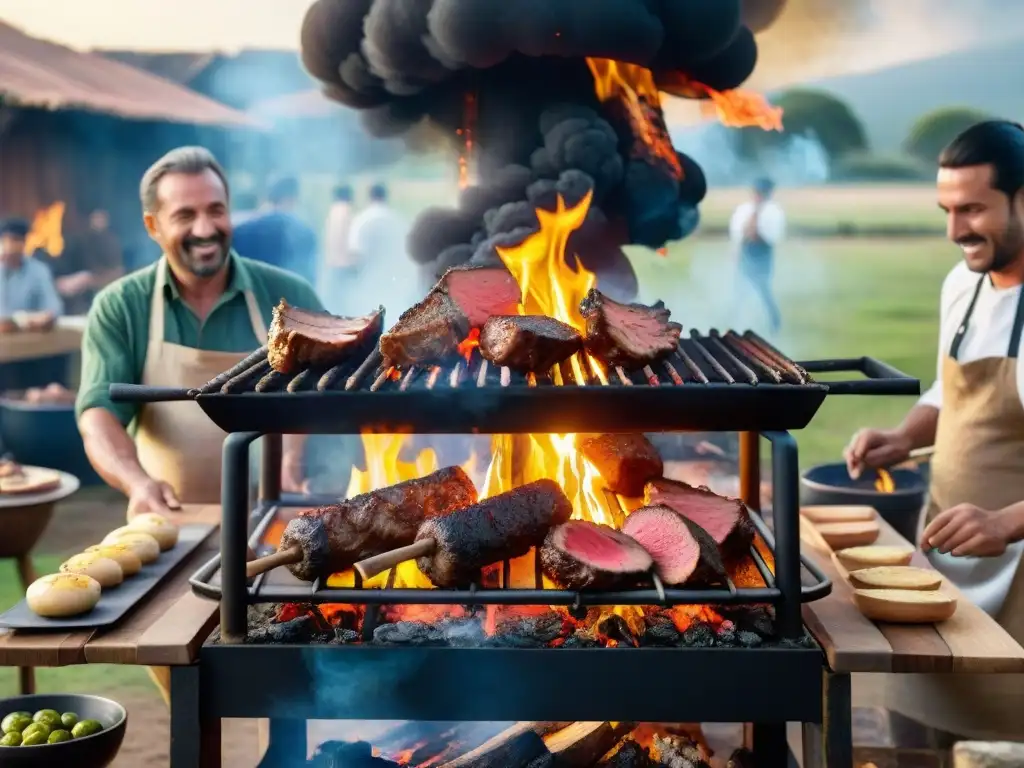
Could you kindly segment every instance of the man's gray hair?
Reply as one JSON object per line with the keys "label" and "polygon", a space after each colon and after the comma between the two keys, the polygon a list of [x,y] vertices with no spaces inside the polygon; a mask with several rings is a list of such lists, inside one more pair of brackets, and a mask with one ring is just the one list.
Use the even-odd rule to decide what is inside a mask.
{"label": "man's gray hair", "polygon": [[160,181],[168,175],[177,174],[198,175],[211,170],[218,176],[229,195],[229,187],[226,175],[222,167],[210,151],[200,146],[184,146],[170,151],[153,164],[143,175],[140,186],[140,195],[143,212],[154,213],[159,208],[158,189]]}

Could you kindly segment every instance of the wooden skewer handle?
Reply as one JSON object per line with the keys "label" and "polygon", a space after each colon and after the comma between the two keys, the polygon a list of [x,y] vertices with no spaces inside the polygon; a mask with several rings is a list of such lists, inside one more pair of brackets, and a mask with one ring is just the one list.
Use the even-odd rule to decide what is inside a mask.
{"label": "wooden skewer handle", "polygon": [[436,548],[436,541],[431,538],[425,538],[406,546],[402,547],[368,558],[356,563],[354,567],[364,579],[369,579],[384,571],[410,560],[433,553]]}
{"label": "wooden skewer handle", "polygon": [[246,578],[252,578],[282,565],[292,564],[301,562],[303,556],[301,546],[292,546],[263,557],[250,561],[246,565]]}

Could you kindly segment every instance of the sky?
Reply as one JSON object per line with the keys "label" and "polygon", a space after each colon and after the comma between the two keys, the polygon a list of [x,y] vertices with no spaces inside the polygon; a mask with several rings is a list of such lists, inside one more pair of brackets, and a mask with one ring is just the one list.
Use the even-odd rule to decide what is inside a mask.
{"label": "sky", "polygon": [[311,0],[0,0],[0,20],[14,25],[33,35],[81,49],[98,48],[116,48],[160,50],[219,50],[230,51],[245,47],[297,48],[300,25]]}

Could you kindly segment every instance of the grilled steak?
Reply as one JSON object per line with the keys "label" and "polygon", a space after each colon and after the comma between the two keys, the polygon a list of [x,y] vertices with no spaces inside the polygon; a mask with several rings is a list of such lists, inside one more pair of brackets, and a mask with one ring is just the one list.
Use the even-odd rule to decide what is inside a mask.
{"label": "grilled steak", "polygon": [[648,365],[671,354],[678,346],[682,326],[669,320],[671,314],[661,301],[651,307],[639,304],[622,304],[614,301],[592,288],[580,304],[580,311],[586,323],[585,346],[589,353],[609,366],[619,366],[632,370]]}
{"label": "grilled steak", "polygon": [[665,584],[674,585],[697,583],[725,582],[726,572],[715,540],[698,525],[666,506],[648,506],[636,510],[628,516],[622,528],[622,532],[633,538],[649,553],[654,561],[656,571]]}
{"label": "grilled steak", "polygon": [[627,535],[607,526],[587,521],[572,520],[551,530],[539,552],[543,572],[558,585],[567,589],[606,589],[634,586],[653,565],[652,556],[639,544]]}
{"label": "grilled steak", "polygon": [[626,496],[641,496],[647,481],[661,477],[664,469],[662,460],[655,446],[642,434],[615,434],[585,435],[581,434],[576,436],[576,447],[588,461],[592,463],[605,481],[607,489]]}
{"label": "grilled steak", "polygon": [[426,476],[360,495],[345,501],[305,512],[290,521],[283,532],[279,548],[283,549],[297,545],[303,550],[303,561],[288,566],[293,575],[305,581],[312,581],[349,568],[359,560],[413,543],[423,521],[450,514],[453,510],[475,504],[478,492],[460,467],[448,467]]}
{"label": "grilled steak", "polygon": [[399,366],[409,366],[442,363],[457,353],[459,343],[466,338],[471,328],[480,327],[493,315],[514,313],[521,298],[520,290],[511,274],[505,268],[489,267],[455,268],[448,271],[422,301],[402,314],[395,326],[381,337],[380,349],[383,356]]}
{"label": "grilled steak", "polygon": [[644,494],[645,505],[666,505],[701,527],[712,537],[726,557],[745,553],[753,538],[754,529],[744,505],[740,500],[717,495],[705,486],[694,487],[681,482],[660,478],[647,483]]}
{"label": "grilled steak", "polygon": [[383,329],[384,315],[383,307],[366,316],[352,318],[335,316],[325,312],[317,312],[291,307],[283,298],[273,311],[273,319],[268,336],[268,359],[275,372],[290,374],[309,367],[329,368],[343,361],[366,342],[377,337]]}
{"label": "grilled steak", "polygon": [[421,571],[438,587],[464,587],[479,579],[481,568],[496,562],[525,555],[532,548],[541,544],[551,528],[567,521],[572,513],[572,505],[558,484],[551,480],[543,479],[516,488],[460,510],[455,514],[427,519],[416,534],[416,540],[428,538],[435,540],[435,548],[432,554],[418,558],[417,563]]}
{"label": "grilled steak", "polygon": [[539,315],[530,316],[503,315],[490,317],[484,325],[480,337],[480,354],[488,361],[525,373],[533,371],[544,371],[581,350],[583,344],[581,335],[570,326],[555,319]]}

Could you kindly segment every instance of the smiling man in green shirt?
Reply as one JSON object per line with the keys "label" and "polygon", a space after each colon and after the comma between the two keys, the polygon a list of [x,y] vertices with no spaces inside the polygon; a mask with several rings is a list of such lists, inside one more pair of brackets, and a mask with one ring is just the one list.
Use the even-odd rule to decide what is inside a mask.
{"label": "smiling man in green shirt", "polygon": [[[228,185],[223,170],[208,151],[193,146],[172,151],[148,170],[140,186],[146,228],[165,254],[155,265],[117,280],[95,297],[82,344],[82,374],[76,410],[88,457],[102,478],[129,496],[129,517],[143,512],[170,513],[182,503],[219,504],[220,456],[224,435],[194,403],[125,404],[111,402],[108,390],[112,382],[188,388],[200,385],[265,343],[273,307],[283,298],[293,305],[320,311],[321,305],[309,283],[288,272],[238,256],[232,251]],[[284,488],[295,491],[301,480],[301,440],[285,438]]]}

